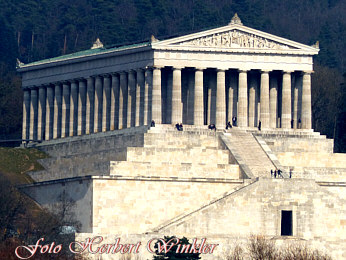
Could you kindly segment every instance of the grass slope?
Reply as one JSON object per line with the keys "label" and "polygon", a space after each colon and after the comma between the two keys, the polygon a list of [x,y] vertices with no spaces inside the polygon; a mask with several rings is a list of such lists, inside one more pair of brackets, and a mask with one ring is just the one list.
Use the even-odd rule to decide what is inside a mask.
{"label": "grass slope", "polygon": [[10,148],[0,147],[0,174],[2,174],[14,185],[30,183],[34,182],[26,173],[30,171],[34,171],[43,170],[43,168],[37,161],[38,159],[47,158],[48,156],[44,153],[36,149],[30,148]]}

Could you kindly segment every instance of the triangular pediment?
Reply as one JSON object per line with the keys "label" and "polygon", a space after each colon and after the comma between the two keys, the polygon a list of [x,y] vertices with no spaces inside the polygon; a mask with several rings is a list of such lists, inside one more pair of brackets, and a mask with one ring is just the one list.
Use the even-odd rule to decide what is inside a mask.
{"label": "triangular pediment", "polygon": [[267,33],[257,30],[238,24],[230,24],[230,25],[214,29],[188,35],[152,43],[152,47],[174,47],[179,48],[179,47],[195,49],[209,48],[227,50],[244,50],[253,51],[260,50],[277,52],[284,51],[304,51],[310,54],[318,54],[318,48],[313,47],[295,42],[290,40]]}
{"label": "triangular pediment", "polygon": [[298,49],[294,46],[292,46],[257,35],[236,29],[232,29],[234,30],[230,30],[200,37],[190,40],[174,43],[174,45],[187,46],[209,47],[228,48],[242,48],[265,49]]}

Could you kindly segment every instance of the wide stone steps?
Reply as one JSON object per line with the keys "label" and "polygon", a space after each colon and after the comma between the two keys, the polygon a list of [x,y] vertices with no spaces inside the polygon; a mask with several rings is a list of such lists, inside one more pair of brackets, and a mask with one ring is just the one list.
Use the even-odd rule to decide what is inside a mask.
{"label": "wide stone steps", "polygon": [[39,160],[40,164],[45,168],[45,170],[36,172],[29,172],[30,176],[36,181],[45,181],[64,178],[68,178],[80,176],[93,175],[105,175],[109,174],[109,161],[117,161],[126,160],[126,149],[110,149],[112,150],[100,151],[93,153],[85,153],[77,155],[73,155],[61,157],[55,157],[43,159]]}
{"label": "wide stone steps", "polygon": [[235,130],[231,130],[226,136],[230,142],[233,152],[237,154],[237,156],[241,158],[243,164],[247,165],[250,169],[252,173],[255,177],[270,177],[270,170],[275,168],[272,162],[252,134],[244,131]]}
{"label": "wide stone steps", "polygon": [[170,162],[201,163],[207,163],[209,162],[221,164],[229,164],[229,155],[226,150],[222,150],[207,148],[196,147],[192,148],[167,148],[145,147],[129,147],[127,150],[127,161],[140,162]]}
{"label": "wide stone steps", "polygon": [[206,163],[188,163],[184,162],[180,163],[164,162],[132,162],[126,161],[120,162],[110,161],[110,175],[131,176],[159,177],[166,177],[189,178],[202,178],[225,179],[239,179],[239,165],[222,164],[218,164],[210,162]]}
{"label": "wide stone steps", "polygon": [[149,132],[145,134],[144,143],[144,147],[155,147],[178,148],[200,147],[209,148],[218,148],[218,137],[215,135],[207,135],[188,133],[184,132],[172,131],[167,132],[158,134],[159,133],[154,133],[150,130]]}

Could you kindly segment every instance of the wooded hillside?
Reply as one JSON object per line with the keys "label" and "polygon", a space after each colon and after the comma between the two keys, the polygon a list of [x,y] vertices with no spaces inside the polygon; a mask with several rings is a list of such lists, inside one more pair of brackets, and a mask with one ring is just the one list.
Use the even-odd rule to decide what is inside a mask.
{"label": "wooded hillside", "polygon": [[346,0],[340,0],[175,0],[77,0],[73,1],[63,0],[0,0],[0,140],[11,136],[20,137],[22,111],[20,81],[15,71],[16,58],[25,63],[69,53],[89,48],[98,36],[105,45],[118,45],[133,42],[147,41],[152,34],[160,39],[176,35],[180,35],[228,24],[236,11],[245,25],[309,45],[319,41],[321,50],[315,61],[315,73],[313,77],[313,128],[336,139],[336,151],[346,151],[346,94],[345,85],[339,85],[343,82],[342,75],[346,70]]}

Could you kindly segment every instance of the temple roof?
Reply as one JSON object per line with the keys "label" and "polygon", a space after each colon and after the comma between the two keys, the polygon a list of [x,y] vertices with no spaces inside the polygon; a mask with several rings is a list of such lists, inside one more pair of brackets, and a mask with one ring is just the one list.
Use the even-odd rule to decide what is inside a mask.
{"label": "temple roof", "polygon": [[56,57],[42,60],[26,64],[21,63],[17,63],[17,68],[20,72],[23,69],[51,63],[73,60],[82,58],[95,57],[99,55],[115,53],[122,51],[146,47],[156,50],[208,51],[260,53],[298,54],[299,55],[313,55],[317,54],[319,50],[317,45],[309,46],[267,33],[244,26],[236,13],[228,25],[181,36],[160,40],[156,39],[152,34],[150,41],[120,46],[104,46],[98,37],[90,49]]}

